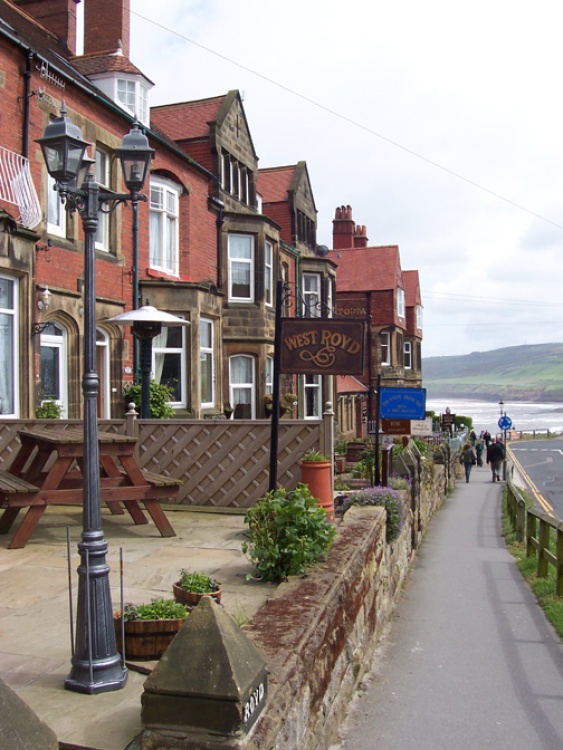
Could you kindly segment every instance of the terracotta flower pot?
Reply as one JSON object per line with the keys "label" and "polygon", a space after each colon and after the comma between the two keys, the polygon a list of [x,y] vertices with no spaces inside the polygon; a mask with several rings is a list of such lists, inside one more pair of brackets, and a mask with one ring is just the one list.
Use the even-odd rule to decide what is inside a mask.
{"label": "terracotta flower pot", "polygon": [[302,483],[308,486],[311,493],[325,510],[327,515],[327,520],[334,521],[334,504],[332,492],[332,465],[330,461],[325,462],[305,461],[301,461],[301,479]]}
{"label": "terracotta flower pot", "polygon": [[221,590],[220,590],[205,594],[190,592],[185,590],[180,587],[179,582],[173,583],[173,593],[175,601],[188,606],[197,606],[203,596],[210,596],[216,600],[219,603],[221,599]]}
{"label": "terracotta flower pot", "polygon": [[[160,658],[184,623],[186,618],[176,619],[144,620],[125,621],[124,625],[125,635],[125,658],[132,660],[155,660]],[[121,616],[114,616],[114,624],[118,651],[122,652],[122,639]]]}

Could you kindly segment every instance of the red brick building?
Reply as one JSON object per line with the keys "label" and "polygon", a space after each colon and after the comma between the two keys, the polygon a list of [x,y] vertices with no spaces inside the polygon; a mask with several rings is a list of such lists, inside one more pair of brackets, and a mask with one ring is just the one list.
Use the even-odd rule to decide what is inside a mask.
{"label": "red brick building", "polygon": [[[333,248],[327,256],[337,264],[337,290],[336,303],[338,314],[345,317],[363,318],[367,323],[367,338],[364,375],[358,379],[370,390],[365,394],[356,396],[370,419],[374,419],[376,412],[375,390],[379,374],[383,387],[421,387],[421,298],[417,271],[402,271],[398,246],[369,246],[365,225],[355,225],[350,205],[336,208],[333,224]],[[350,393],[341,391],[339,385],[339,402]],[[341,418],[341,429],[346,427],[345,420]]]}

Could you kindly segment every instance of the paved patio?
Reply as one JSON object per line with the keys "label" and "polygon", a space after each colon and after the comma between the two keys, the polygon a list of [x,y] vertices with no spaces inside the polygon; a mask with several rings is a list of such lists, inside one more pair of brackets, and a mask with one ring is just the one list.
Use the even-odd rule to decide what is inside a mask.
{"label": "paved patio", "polygon": [[[36,713],[55,733],[61,742],[96,750],[122,750],[141,731],[140,702],[145,676],[131,669],[124,690],[90,696],[64,690],[64,681],[70,670],[71,651],[66,533],[70,528],[73,599],[76,603],[78,556],[76,546],[81,530],[82,508],[50,506],[26,547],[18,550],[7,550],[7,537],[0,537],[0,575],[2,598],[0,605],[0,676]],[[242,514],[169,509],[167,514],[177,534],[174,538],[161,538],[153,524],[134,526],[128,516],[113,516],[104,508],[103,515],[104,532],[109,545],[108,562],[111,567],[110,582],[114,609],[118,609],[120,600],[119,549],[124,551],[124,600],[142,604],[156,597],[172,597],[172,585],[182,567],[196,569],[214,576],[222,583],[222,605],[237,621],[251,617],[275,589],[275,585],[245,580],[252,567],[240,551],[245,526]]]}

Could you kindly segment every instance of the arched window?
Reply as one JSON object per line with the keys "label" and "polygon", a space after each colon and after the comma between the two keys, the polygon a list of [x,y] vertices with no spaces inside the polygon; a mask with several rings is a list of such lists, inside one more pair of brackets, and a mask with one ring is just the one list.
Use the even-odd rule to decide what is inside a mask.
{"label": "arched window", "polygon": [[61,418],[68,418],[68,384],[67,377],[68,363],[66,330],[57,323],[53,322],[47,325],[41,334],[40,341],[40,401],[53,400],[61,407]]}

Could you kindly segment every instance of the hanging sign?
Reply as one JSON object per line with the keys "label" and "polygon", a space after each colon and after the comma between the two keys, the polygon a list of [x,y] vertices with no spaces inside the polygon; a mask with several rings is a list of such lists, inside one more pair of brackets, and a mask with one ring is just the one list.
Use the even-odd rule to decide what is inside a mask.
{"label": "hanging sign", "polygon": [[288,374],[358,375],[363,373],[364,332],[364,321],[354,320],[308,318],[281,318],[281,357],[280,372]]}
{"label": "hanging sign", "polygon": [[382,387],[379,395],[380,409],[380,417],[390,419],[399,419],[420,420],[425,419],[426,389],[406,388],[400,388]]}

